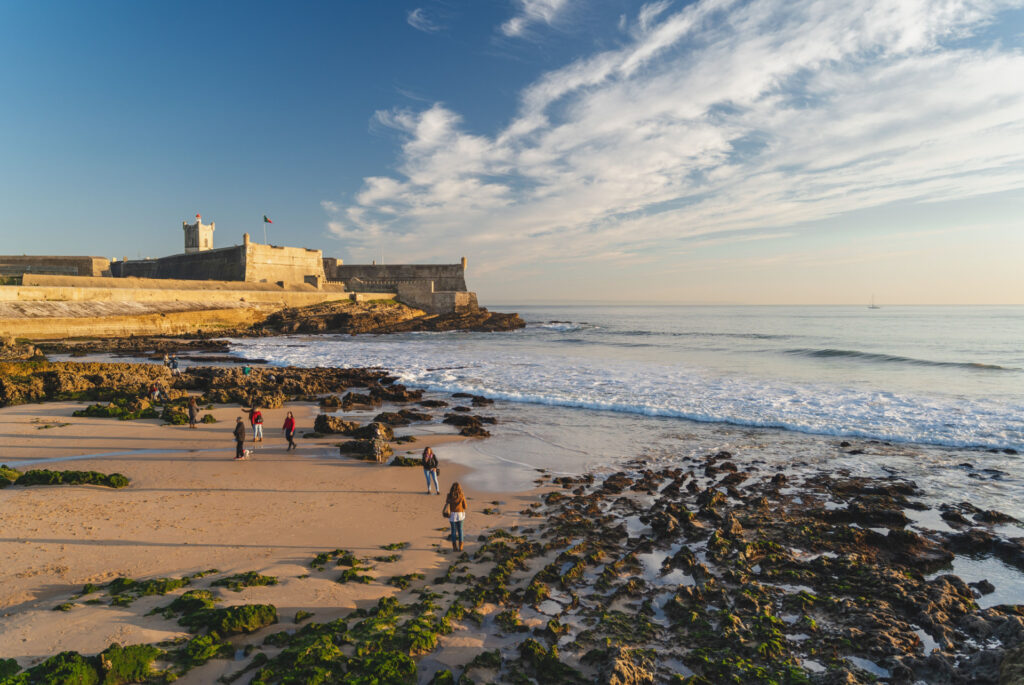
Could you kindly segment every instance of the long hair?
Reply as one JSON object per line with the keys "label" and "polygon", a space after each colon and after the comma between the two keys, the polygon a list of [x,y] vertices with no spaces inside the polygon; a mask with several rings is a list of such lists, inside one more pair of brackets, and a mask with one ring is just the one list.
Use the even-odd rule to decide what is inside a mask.
{"label": "long hair", "polygon": [[452,485],[447,498],[449,502],[454,503],[458,502],[460,500],[465,498],[463,491],[459,482],[455,481]]}

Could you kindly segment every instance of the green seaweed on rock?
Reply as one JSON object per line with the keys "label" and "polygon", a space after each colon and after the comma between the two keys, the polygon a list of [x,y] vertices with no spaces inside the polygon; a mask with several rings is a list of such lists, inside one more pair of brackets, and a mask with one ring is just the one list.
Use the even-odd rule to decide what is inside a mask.
{"label": "green seaweed on rock", "polygon": [[236,574],[219,579],[213,582],[211,586],[216,586],[225,587],[233,591],[238,592],[247,587],[277,585],[279,581],[277,577],[271,576],[265,576],[253,571]]}

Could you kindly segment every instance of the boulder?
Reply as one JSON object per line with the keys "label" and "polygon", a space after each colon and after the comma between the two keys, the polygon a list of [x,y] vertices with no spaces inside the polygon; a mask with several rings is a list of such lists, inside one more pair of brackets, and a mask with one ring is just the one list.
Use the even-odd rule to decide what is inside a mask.
{"label": "boulder", "polygon": [[361,427],[356,428],[346,433],[352,437],[367,440],[381,440],[386,442],[394,440],[394,433],[391,427],[385,424],[378,422],[373,422]]}
{"label": "boulder", "polygon": [[649,658],[621,646],[610,651],[602,675],[602,681],[612,685],[648,685],[655,683],[654,672],[654,667]]}
{"label": "boulder", "polygon": [[411,421],[399,413],[389,412],[383,412],[374,417],[373,421],[394,427],[410,425]]}
{"label": "boulder", "polygon": [[372,439],[366,440],[358,439],[339,444],[339,450],[342,455],[350,456],[358,459],[370,461],[384,462],[394,454],[386,441],[378,439]]}
{"label": "boulder", "polygon": [[358,422],[346,421],[338,417],[324,414],[319,414],[314,421],[314,431],[321,434],[350,434],[359,427]]}

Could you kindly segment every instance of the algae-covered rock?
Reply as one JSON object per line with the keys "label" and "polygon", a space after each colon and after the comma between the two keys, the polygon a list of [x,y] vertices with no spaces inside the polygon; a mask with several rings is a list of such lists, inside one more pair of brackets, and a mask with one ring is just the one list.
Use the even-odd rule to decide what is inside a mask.
{"label": "algae-covered rock", "polygon": [[114,488],[120,488],[127,487],[130,483],[128,478],[119,473],[107,474],[94,471],[54,471],[43,469],[28,471],[22,474],[14,481],[14,485],[25,486],[58,485],[62,484],[71,485],[97,485]]}
{"label": "algae-covered rock", "polygon": [[234,649],[232,645],[223,641],[217,635],[202,635],[189,640],[185,645],[176,655],[176,659],[186,670],[201,665],[214,658],[231,658],[234,654]]}
{"label": "algae-covered rock", "polygon": [[250,633],[277,622],[277,610],[273,605],[261,604],[252,604],[209,610],[197,615],[201,620],[201,625],[211,632],[215,632],[222,636],[245,633]]}
{"label": "algae-covered rock", "polygon": [[443,669],[436,672],[430,681],[430,685],[455,685],[455,679],[453,673],[447,669]]}
{"label": "algae-covered rock", "polygon": [[100,685],[101,677],[96,667],[91,660],[74,651],[64,651],[29,669],[19,677],[24,677],[25,684],[82,685]]}
{"label": "algae-covered rock", "polygon": [[152,662],[163,654],[162,650],[152,645],[141,644],[124,647],[114,642],[98,656],[103,685],[120,685],[126,683],[143,683],[153,674]]}
{"label": "algae-covered rock", "polygon": [[390,463],[391,466],[397,466],[412,467],[421,466],[422,464],[421,460],[417,458],[412,458],[399,455],[394,457]]}
{"label": "algae-covered rock", "polygon": [[15,483],[22,473],[5,465],[0,465],[0,488],[6,487]]}
{"label": "algae-covered rock", "polygon": [[0,658],[0,679],[5,679],[15,675],[21,670],[16,660],[12,658]]}
{"label": "algae-covered rock", "polygon": [[236,574],[219,579],[212,583],[213,586],[218,586],[225,587],[239,593],[243,588],[248,587],[274,585],[278,584],[278,577],[260,575],[256,571],[243,572],[245,573]]}

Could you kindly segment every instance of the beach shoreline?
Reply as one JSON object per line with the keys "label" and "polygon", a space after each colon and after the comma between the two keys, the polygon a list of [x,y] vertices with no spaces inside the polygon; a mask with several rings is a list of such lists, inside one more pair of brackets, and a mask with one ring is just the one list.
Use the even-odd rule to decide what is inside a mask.
{"label": "beach shoreline", "polygon": [[[234,463],[230,430],[242,409],[220,406],[208,411],[218,422],[197,427],[163,425],[159,419],[127,421],[70,416],[85,403],[52,402],[0,408],[0,432],[8,437],[2,461],[24,470],[35,468],[91,470],[123,473],[133,482],[121,491],[97,486],[11,487],[0,491],[5,534],[0,542],[0,556],[8,560],[0,574],[1,654],[27,666],[60,651],[100,652],[112,642],[150,642],[184,634],[126,610],[83,606],[65,614],[51,610],[87,583],[102,584],[117,578],[177,577],[215,567],[228,574],[253,570],[281,577],[282,585],[245,591],[237,600],[252,598],[329,617],[394,590],[385,585],[342,585],[318,579],[309,589],[295,577],[308,573],[307,562],[319,552],[343,547],[360,556],[380,555],[383,544],[410,543],[401,560],[387,565],[387,575],[435,571],[443,563],[447,542],[439,528],[448,527],[439,515],[444,496],[426,495],[422,469],[358,461],[338,455],[338,436],[298,440],[299,450],[288,454],[280,428],[287,410],[295,413],[301,432],[309,431],[320,408],[311,402],[292,402],[281,408],[264,410],[266,439],[261,443],[246,442],[253,459]],[[485,526],[512,523],[529,493],[480,493],[467,489],[472,509],[466,526],[470,539]],[[415,456],[429,444],[441,455],[443,492],[469,469],[445,461],[443,445],[461,437],[449,434],[429,434],[395,448]],[[509,513],[487,516],[480,511],[489,506]]]}
{"label": "beach shoreline", "polygon": [[[413,614],[386,653],[420,657],[405,682],[433,682],[436,673],[473,674],[486,680],[529,677],[553,668],[568,682],[619,677],[621,682],[675,682],[672,677],[771,677],[802,673],[814,682],[865,682],[944,673],[995,684],[998,667],[1016,668],[1024,632],[1024,608],[1013,600],[1024,562],[1021,522],[1000,512],[943,502],[894,471],[866,476],[828,458],[798,467],[774,456],[765,432],[752,433],[736,451],[678,453],[672,460],[636,457],[566,475],[508,461],[532,477],[533,488],[498,472],[487,489],[474,488],[479,469],[492,468],[486,445],[455,435],[439,416],[484,416],[398,385],[384,369],[190,368],[179,384],[229,401],[203,410],[217,420],[196,430],[152,420],[71,417],[84,403],[60,400],[0,408],[0,432],[10,437],[3,461],[29,467],[88,469],[126,474],[133,483],[117,490],[95,486],[13,487],[0,491],[6,530],[0,550],[11,562],[0,576],[0,653],[27,668],[66,650],[96,655],[112,644],[156,644],[175,654],[203,637],[179,625],[167,602],[194,592],[211,592],[220,607],[272,606],[277,621],[227,638],[236,659],[210,658],[180,675],[180,683],[202,683],[256,669],[267,677],[332,667],[323,660],[302,666],[287,660],[316,640],[354,640],[343,625],[381,622],[397,597],[399,614]],[[456,478],[467,483],[471,506],[465,555],[447,552],[447,523],[438,516],[443,498],[426,494],[422,470],[353,460],[338,455],[339,434],[303,439],[321,412],[362,423],[392,414],[402,406],[441,410],[427,423],[399,427],[392,445],[399,455],[415,457],[428,444],[436,446],[442,465],[442,488]],[[264,394],[276,407],[264,410],[266,438],[251,460],[234,463],[230,429],[243,410],[228,397]],[[268,390],[297,383],[343,386],[349,393],[326,406],[311,399],[288,399],[281,405]],[[186,586],[128,600],[105,586],[117,579],[189,578]],[[156,364],[98,366],[90,361],[79,369],[106,374],[129,371],[136,384],[149,373],[167,373]],[[300,427],[299,452],[287,454],[279,429],[286,411],[294,411]],[[273,578],[276,583],[222,591],[217,584],[246,571]],[[499,430],[524,431],[523,417],[498,405],[490,409]],[[413,624],[437,633],[421,646],[406,642]],[[489,399],[462,393],[446,400],[490,408]],[[736,616],[735,630],[708,632],[727,616]],[[837,454],[868,456],[845,441]],[[770,636],[774,646],[761,654],[757,641]],[[250,384],[235,394],[224,381]],[[319,554],[329,554],[323,569],[312,561]],[[367,388],[383,399],[365,404]]]}

